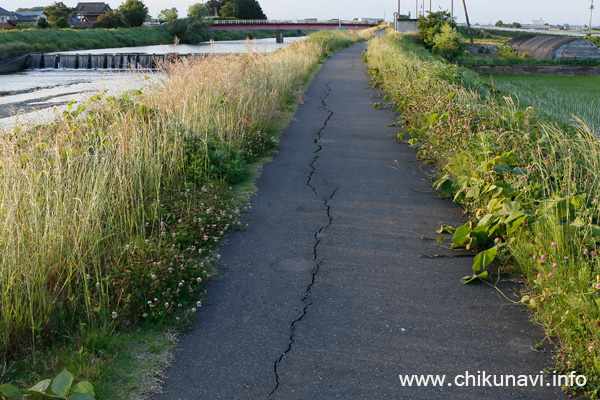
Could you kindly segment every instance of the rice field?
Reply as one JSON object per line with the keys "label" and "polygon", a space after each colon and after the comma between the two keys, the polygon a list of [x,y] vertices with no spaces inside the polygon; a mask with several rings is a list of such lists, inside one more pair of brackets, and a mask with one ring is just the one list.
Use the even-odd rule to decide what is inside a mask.
{"label": "rice field", "polygon": [[568,124],[573,123],[578,118],[584,121],[596,133],[600,127],[600,76],[553,76],[531,75],[515,75],[501,74],[486,79],[493,84],[496,90],[507,94],[514,94],[522,106],[530,105],[547,117]]}

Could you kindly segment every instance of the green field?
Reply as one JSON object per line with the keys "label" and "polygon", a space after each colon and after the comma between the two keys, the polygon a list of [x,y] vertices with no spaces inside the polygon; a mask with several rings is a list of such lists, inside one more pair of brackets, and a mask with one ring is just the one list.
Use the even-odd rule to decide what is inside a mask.
{"label": "green field", "polygon": [[503,74],[493,76],[493,83],[496,90],[508,94],[515,94],[523,106],[530,105],[540,112],[551,118],[564,123],[573,123],[573,116],[580,118],[590,125],[600,130],[600,115],[598,111],[600,107],[600,76],[552,76],[530,75],[513,75]]}

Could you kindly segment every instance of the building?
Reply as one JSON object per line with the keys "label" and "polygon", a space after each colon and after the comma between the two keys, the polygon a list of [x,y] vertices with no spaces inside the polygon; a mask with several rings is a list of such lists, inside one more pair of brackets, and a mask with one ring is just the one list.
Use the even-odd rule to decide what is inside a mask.
{"label": "building", "polygon": [[541,18],[538,20],[531,20],[530,23],[531,26],[539,27],[540,26],[544,26],[546,24]]}
{"label": "building", "polygon": [[0,30],[4,30],[15,29],[17,25],[24,23],[28,23],[37,24],[37,19],[26,16],[20,13],[11,12],[0,7]]}
{"label": "building", "polygon": [[19,12],[18,14],[26,17],[33,18],[36,20],[36,24],[42,18],[48,20],[48,15],[43,11],[22,11],[24,12]]}
{"label": "building", "polygon": [[15,26],[9,23],[9,18],[11,14],[10,12],[0,7],[0,30],[7,29],[13,29]]}
{"label": "building", "polygon": [[100,16],[106,13],[111,10],[110,6],[103,2],[82,2],[77,4],[76,8],[73,14],[73,18],[81,22],[88,23],[92,23],[97,21]]}

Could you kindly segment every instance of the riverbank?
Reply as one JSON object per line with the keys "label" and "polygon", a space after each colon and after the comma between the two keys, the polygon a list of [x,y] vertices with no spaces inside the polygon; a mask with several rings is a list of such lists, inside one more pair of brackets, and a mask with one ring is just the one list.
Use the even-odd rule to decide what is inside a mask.
{"label": "riverbank", "polygon": [[[356,33],[322,32],[270,55],[252,52],[244,55],[187,60],[171,65],[164,86],[143,92],[135,89],[118,96],[95,96],[87,104],[76,105],[54,124],[32,128],[16,128],[2,134],[2,176],[0,194],[5,211],[0,240],[3,246],[0,268],[0,285],[9,288],[0,300],[2,349],[0,355],[10,355],[13,360],[2,360],[13,367],[4,378],[26,387],[67,367],[80,379],[94,382],[98,399],[129,398],[127,392],[148,390],[139,374],[155,364],[142,356],[135,366],[113,362],[118,357],[153,353],[130,341],[132,332],[158,326],[162,329],[188,326],[204,302],[205,282],[216,276],[210,265],[220,258],[217,246],[229,230],[240,229],[239,218],[248,195],[255,166],[275,149],[278,129],[289,119],[311,72],[330,53],[360,39]],[[18,353],[20,362],[11,364]],[[150,376],[160,372],[152,369]]]}
{"label": "riverbank", "polygon": [[[418,151],[418,156],[440,166],[439,179],[434,185],[443,195],[460,203],[472,220],[460,227],[441,226],[439,232],[454,232],[449,247],[480,251],[473,264],[473,273],[461,279],[466,283],[484,280],[491,285],[486,267],[496,258],[499,270],[522,276],[527,285],[518,304],[530,311],[533,319],[545,328],[547,336],[537,347],[542,348],[547,341],[556,346],[555,371],[560,374],[573,373],[587,378],[584,387],[571,386],[563,389],[597,398],[600,390],[599,350],[600,346],[600,284],[599,267],[600,235],[598,197],[600,189],[600,141],[585,124],[561,127],[537,117],[533,108],[521,109],[509,99],[497,98],[474,73],[436,58],[406,37],[396,35],[373,41],[367,54],[375,83],[388,92],[389,99],[402,115],[401,124],[411,137],[408,143]],[[398,140],[405,141],[404,135],[398,135]]]}
{"label": "riverbank", "polygon": [[[54,29],[42,30],[36,29],[5,31],[0,33],[0,68],[2,68],[2,61],[8,61],[24,54],[36,52],[44,53],[62,51],[97,49],[115,47],[131,47],[167,44],[173,44],[175,37],[163,26],[146,28],[98,29]],[[276,37],[276,30],[250,30],[248,31],[210,31],[214,41],[255,39]],[[283,37],[305,36],[310,31],[294,30],[286,30]]]}

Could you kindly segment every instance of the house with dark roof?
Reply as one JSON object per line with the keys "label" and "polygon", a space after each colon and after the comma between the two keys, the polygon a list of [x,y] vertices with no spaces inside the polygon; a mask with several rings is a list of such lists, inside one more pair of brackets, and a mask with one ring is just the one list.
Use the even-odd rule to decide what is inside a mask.
{"label": "house with dark roof", "polygon": [[18,24],[25,23],[32,23],[34,24],[38,22],[35,18],[31,18],[14,12],[8,11],[0,7],[0,30],[15,29]]}
{"label": "house with dark roof", "polygon": [[36,24],[42,18],[48,20],[48,15],[43,11],[21,11],[23,12],[18,12],[18,14],[26,17],[33,18],[36,20]]}
{"label": "house with dark roof", "polygon": [[92,23],[97,21],[98,17],[106,13],[111,10],[110,6],[103,2],[81,2],[77,4],[72,18],[81,22],[90,22]]}
{"label": "house with dark roof", "polygon": [[14,29],[14,25],[10,24],[9,21],[10,16],[12,13],[0,7],[0,30],[7,29]]}

